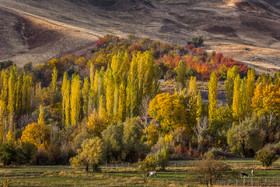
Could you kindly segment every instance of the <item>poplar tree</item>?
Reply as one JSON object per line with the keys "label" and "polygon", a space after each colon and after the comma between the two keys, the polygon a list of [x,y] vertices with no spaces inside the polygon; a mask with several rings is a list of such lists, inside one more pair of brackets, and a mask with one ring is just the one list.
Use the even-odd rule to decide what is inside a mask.
{"label": "poplar tree", "polygon": [[104,121],[107,121],[107,114],[105,106],[105,100],[103,96],[104,95],[101,95],[99,103],[101,103],[99,105],[98,114],[100,118]]}
{"label": "poplar tree", "polygon": [[57,91],[57,77],[58,75],[56,67],[53,69],[52,78],[52,80],[50,86],[50,88],[52,96],[52,104],[56,103],[58,95],[56,94],[58,94]]}
{"label": "poplar tree", "polygon": [[90,94],[92,98],[92,104],[93,102],[92,109],[98,109],[98,104],[99,100],[98,95],[98,91],[99,85],[98,87],[99,81],[99,72],[96,70],[94,77],[94,79],[93,83],[91,87],[91,92]]}
{"label": "poplar tree", "polygon": [[83,90],[82,88],[83,102],[83,112],[84,116],[88,116],[88,106],[89,102],[88,104],[89,93],[90,87],[88,78],[87,77],[84,79]]}
{"label": "poplar tree", "polygon": [[90,87],[88,101],[88,110],[89,112],[93,112],[94,108],[94,103],[95,105],[94,100],[94,77],[95,73],[94,70],[94,66],[92,62],[90,65],[90,78],[89,76],[90,83]]}
{"label": "poplar tree", "polygon": [[44,110],[42,105],[40,105],[40,109],[38,110],[40,110],[38,120],[38,125],[45,125],[44,114]]}
{"label": "poplar tree", "polygon": [[137,110],[139,105],[138,94],[138,87],[139,85],[138,80],[139,82],[138,75],[138,65],[137,56],[134,52],[132,59],[128,75],[128,81],[126,91],[126,98],[127,96],[126,103],[126,111],[127,117],[134,117],[136,116],[138,111]]}
{"label": "poplar tree", "polygon": [[[142,56],[144,64],[144,75],[143,90],[143,94],[142,98],[146,97],[147,96],[151,96],[153,93],[153,89],[154,71],[154,61],[152,53],[148,51],[146,51]],[[142,99],[141,100],[142,102]]]}
{"label": "poplar tree", "polygon": [[64,101],[65,105],[64,103],[65,108],[64,115],[65,115],[64,120],[65,120],[64,122],[66,126],[67,126],[71,125],[70,120],[70,113],[71,109],[70,100],[71,84],[69,80],[67,80],[64,93]]}
{"label": "poplar tree", "polygon": [[9,90],[8,101],[9,119],[9,130],[11,130],[11,132],[15,132],[15,126],[14,119],[15,115],[16,99],[16,76],[15,67],[13,67],[10,72],[9,79],[9,84],[8,82]]}
{"label": "poplar tree", "polygon": [[106,106],[108,117],[110,120],[113,116],[114,106],[114,82],[112,74],[112,72],[111,68],[108,68],[106,72],[106,78],[105,82],[106,88],[106,95],[105,93],[106,99]]}
{"label": "poplar tree", "polygon": [[119,86],[116,84],[115,83],[114,98],[114,103],[113,114],[113,118],[116,120],[118,120],[117,116],[118,114],[118,110],[119,96],[119,88],[118,90]]}
{"label": "poplar tree", "polygon": [[62,123],[65,124],[65,114],[66,98],[67,98],[66,93],[66,89],[68,82],[68,76],[66,72],[64,72],[63,79],[62,88],[61,86],[62,101]]}
{"label": "poplar tree", "polygon": [[120,121],[125,121],[126,113],[125,115],[126,109],[126,99],[125,84],[123,80],[121,84],[119,87],[119,92],[118,96],[119,94],[118,105],[118,109],[117,116],[118,114],[117,120]]}
{"label": "poplar tree", "polygon": [[252,99],[254,95],[255,85],[255,69],[251,69],[249,70],[248,70],[247,74],[246,89],[245,87],[246,91],[246,98],[247,108],[247,112],[251,113],[252,111],[251,105],[252,103]]}
{"label": "poplar tree", "polygon": [[199,121],[200,117],[201,119],[202,111],[202,101],[201,92],[199,91],[197,95],[197,104],[196,117],[197,117],[196,120]]}
{"label": "poplar tree", "polygon": [[239,75],[237,75],[234,81],[234,85],[233,100],[232,108],[233,112],[233,116],[237,118],[239,118],[241,114],[241,107],[242,105],[241,106],[242,101],[241,100],[242,96],[241,98],[240,88],[241,84],[241,80]]}
{"label": "poplar tree", "polygon": [[23,112],[24,110],[26,114],[27,113],[31,112],[32,108],[31,110],[32,99],[31,99],[33,96],[33,88],[32,84],[33,86],[32,77],[30,75],[24,74],[23,79],[22,94],[22,98]]}
{"label": "poplar tree", "polygon": [[73,75],[73,78],[71,84],[71,93],[70,97],[71,115],[71,125],[76,127],[80,119],[81,101],[81,83],[80,76],[78,75]]}
{"label": "poplar tree", "polygon": [[[1,78],[3,82],[1,93],[1,99],[5,104],[6,106],[8,103],[8,88],[9,76],[7,72],[3,71],[2,70]],[[5,110],[6,112],[6,109]]]}
{"label": "poplar tree", "polygon": [[184,86],[185,88],[186,76],[186,68],[187,70],[186,62],[185,62],[181,60],[179,63],[177,69],[176,67],[176,72],[177,74],[176,79],[177,83],[181,84],[183,88]]}
{"label": "poplar tree", "polygon": [[98,79],[97,90],[97,96],[96,100],[97,102],[96,109],[100,108],[99,107],[99,105],[100,97],[104,95],[104,70],[103,68],[99,71],[98,75]]}
{"label": "poplar tree", "polygon": [[212,120],[213,120],[216,113],[217,99],[217,77],[215,72],[212,72],[209,83],[208,82],[209,94],[208,98],[209,102],[209,123],[211,126]]}
{"label": "poplar tree", "polygon": [[227,78],[225,82],[226,96],[227,103],[229,107],[231,107],[233,100],[233,96],[234,82],[236,75],[237,77],[238,72],[238,68],[239,67],[235,66],[230,69],[228,69],[227,74]]}
{"label": "poplar tree", "polygon": [[5,108],[5,104],[1,99],[0,101],[0,144],[3,143],[3,142],[5,138],[4,139],[5,133],[4,133],[5,131],[5,110],[4,112]]}
{"label": "poplar tree", "polygon": [[58,75],[56,67],[53,69],[52,78],[52,79],[50,87],[52,91],[52,92],[54,95],[57,89],[57,77]]}
{"label": "poplar tree", "polygon": [[23,76],[22,74],[18,76],[18,79],[16,85],[16,110],[17,116],[19,116],[23,113],[22,98],[22,88],[23,80]]}
{"label": "poplar tree", "polygon": [[189,82],[188,97],[189,98],[188,101],[187,111],[188,115],[188,124],[192,126],[196,124],[196,120],[197,104],[197,97],[196,99],[197,92],[197,88],[196,77],[191,77]]}

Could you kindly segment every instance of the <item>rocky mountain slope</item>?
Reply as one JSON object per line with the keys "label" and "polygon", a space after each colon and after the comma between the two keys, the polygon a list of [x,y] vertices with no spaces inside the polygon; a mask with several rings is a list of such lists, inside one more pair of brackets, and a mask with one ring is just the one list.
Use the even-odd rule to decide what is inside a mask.
{"label": "rocky mountain slope", "polygon": [[236,59],[248,63],[253,63],[257,66],[265,66],[271,68],[280,67],[280,2],[276,0],[51,0],[0,0],[0,46],[0,61],[11,59],[20,65],[31,61],[35,63],[42,62],[54,57],[69,53],[90,49],[94,42],[98,37],[108,33],[125,37],[129,34],[134,34],[143,37],[147,37],[173,43],[184,45],[194,36],[203,35],[206,41],[205,47],[210,50],[219,50]]}

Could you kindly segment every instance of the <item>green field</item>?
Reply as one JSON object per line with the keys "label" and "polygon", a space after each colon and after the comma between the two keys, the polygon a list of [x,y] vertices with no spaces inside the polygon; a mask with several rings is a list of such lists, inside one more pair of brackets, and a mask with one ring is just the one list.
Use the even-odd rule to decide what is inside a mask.
{"label": "green field", "polygon": [[[186,171],[195,165],[195,163],[200,161],[171,161],[166,172],[159,171],[156,177],[150,178],[146,184],[143,181],[140,174],[136,170],[135,165],[123,164],[102,165],[102,173],[93,173],[91,172],[87,173],[74,171],[70,166],[25,166],[4,168],[0,168],[0,181],[8,181],[9,186],[187,186],[192,185],[196,186],[200,183],[190,183],[189,177]],[[226,160],[224,161],[231,165],[233,169],[239,172],[245,172],[250,175],[251,169],[254,169],[255,173],[253,177],[236,179],[231,181],[227,179],[218,182],[217,185],[224,186],[230,185],[237,186],[249,185],[252,186],[252,182],[256,186],[261,184],[263,185],[273,185],[277,186],[278,182],[280,183],[280,161],[275,162],[271,168],[263,168],[258,162],[253,159],[236,159],[234,160]]]}

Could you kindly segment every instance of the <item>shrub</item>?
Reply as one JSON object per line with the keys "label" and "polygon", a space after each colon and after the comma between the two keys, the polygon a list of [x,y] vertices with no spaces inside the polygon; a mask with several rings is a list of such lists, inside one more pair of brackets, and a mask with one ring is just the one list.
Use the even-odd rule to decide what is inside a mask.
{"label": "shrub", "polygon": [[47,149],[47,153],[48,159],[50,164],[54,164],[55,165],[59,163],[60,163],[61,159],[61,150],[58,144],[52,144],[50,145],[49,145]]}
{"label": "shrub", "polygon": [[44,165],[48,164],[48,157],[46,152],[41,148],[39,148],[35,154],[33,156],[32,160],[32,164],[37,165]]}
{"label": "shrub", "polygon": [[232,157],[233,155],[224,151],[220,148],[216,148],[214,147],[212,148],[202,156],[205,158],[208,158],[209,157],[213,159],[223,159],[227,157]]}
{"label": "shrub", "polygon": [[165,170],[165,168],[167,165],[169,161],[170,153],[170,151],[168,147],[166,146],[162,148],[161,149],[154,153],[150,153],[146,158],[147,159],[151,159],[156,163],[154,164],[162,169],[160,170]]}
{"label": "shrub", "polygon": [[24,164],[30,164],[33,156],[35,155],[37,149],[36,148],[34,144],[27,142],[21,142],[20,145],[20,147],[17,147],[16,151],[17,153],[17,163]]}
{"label": "shrub", "polygon": [[141,173],[143,178],[144,182],[147,182],[147,176],[149,172],[155,170],[156,168],[156,164],[155,160],[151,157],[148,157],[142,161],[139,161],[137,164],[137,168],[139,173]]}
{"label": "shrub", "polygon": [[207,158],[199,162],[195,165],[193,169],[188,172],[188,176],[192,176],[195,177],[191,180],[197,181],[195,182],[200,181],[200,183],[208,186],[212,186],[216,183],[215,182],[223,178],[227,178],[228,179],[232,177],[234,178],[238,176],[238,174],[237,173],[232,171],[229,165],[221,161],[210,158]]}
{"label": "shrub", "polygon": [[268,167],[266,166],[271,166],[273,162],[274,162],[278,159],[278,155],[277,157],[276,152],[272,144],[269,144],[267,145],[257,152],[256,156],[255,157],[256,159],[262,163],[262,165]]}
{"label": "shrub", "polygon": [[0,70],[7,68],[13,65],[14,64],[13,61],[9,60],[7,61],[0,62]]}
{"label": "shrub", "polygon": [[0,145],[0,160],[3,164],[4,166],[8,166],[15,162],[16,161],[17,153],[15,147],[15,145],[11,143],[4,143]]}

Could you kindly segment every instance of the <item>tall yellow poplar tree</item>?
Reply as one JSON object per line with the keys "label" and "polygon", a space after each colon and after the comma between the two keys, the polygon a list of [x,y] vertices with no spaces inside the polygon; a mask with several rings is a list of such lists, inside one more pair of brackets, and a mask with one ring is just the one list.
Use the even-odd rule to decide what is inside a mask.
{"label": "tall yellow poplar tree", "polygon": [[216,112],[217,102],[217,86],[218,86],[216,73],[214,71],[211,75],[210,80],[208,84],[209,92],[208,101],[209,99],[209,123],[211,126],[212,121],[214,118]]}
{"label": "tall yellow poplar tree", "polygon": [[72,80],[71,87],[70,103],[71,109],[71,125],[76,127],[80,119],[81,101],[81,83],[80,76],[78,75],[74,75]]}

